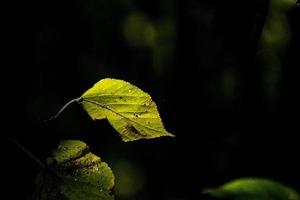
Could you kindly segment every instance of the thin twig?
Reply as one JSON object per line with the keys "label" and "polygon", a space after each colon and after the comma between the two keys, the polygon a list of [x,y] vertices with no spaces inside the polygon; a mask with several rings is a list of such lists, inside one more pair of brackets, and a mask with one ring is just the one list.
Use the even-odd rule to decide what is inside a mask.
{"label": "thin twig", "polygon": [[57,118],[70,104],[81,101],[82,99],[82,97],[78,97],[80,98],[76,98],[71,100],[62,107],[55,116],[53,116],[50,118],[44,121],[45,122],[47,122]]}
{"label": "thin twig", "polygon": [[46,168],[44,164],[36,157],[29,151],[14,139],[12,138],[11,137],[11,141],[22,150],[30,157],[39,164],[42,168]]}

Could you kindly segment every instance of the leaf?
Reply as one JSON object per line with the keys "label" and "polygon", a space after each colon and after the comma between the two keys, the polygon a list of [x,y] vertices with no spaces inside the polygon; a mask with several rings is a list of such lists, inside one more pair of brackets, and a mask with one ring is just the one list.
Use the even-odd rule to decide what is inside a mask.
{"label": "leaf", "polygon": [[298,193],[292,189],[277,182],[271,180],[259,178],[241,178],[229,182],[217,188],[213,189],[205,189],[204,192],[221,199],[244,200],[300,200],[300,197]]}
{"label": "leaf", "polygon": [[101,80],[83,94],[78,102],[80,102],[93,120],[99,120],[107,118],[109,122],[119,133],[123,141],[132,141],[140,139],[147,139],[165,136],[175,136],[166,131],[159,115],[156,104],[152,100],[151,96],[135,86],[122,80],[112,79],[107,79]]}
{"label": "leaf", "polygon": [[83,142],[75,140],[66,140],[59,143],[57,150],[56,148],[47,160],[47,169],[39,173],[35,182],[36,188],[33,194],[30,198],[30,200],[113,200],[112,190],[114,186],[114,176],[109,166],[98,157],[90,152],[87,145]]}

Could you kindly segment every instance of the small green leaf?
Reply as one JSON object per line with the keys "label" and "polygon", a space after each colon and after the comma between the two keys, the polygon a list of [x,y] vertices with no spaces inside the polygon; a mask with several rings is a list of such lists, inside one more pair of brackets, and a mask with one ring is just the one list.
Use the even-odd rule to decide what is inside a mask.
{"label": "small green leaf", "polygon": [[161,120],[157,107],[150,95],[144,92],[137,87],[125,81],[114,79],[103,79],[98,82],[91,88],[82,95],[79,102],[81,103],[89,115],[95,120],[99,120],[107,118],[110,123],[119,133],[123,141],[132,141],[140,139],[147,139],[165,136],[173,136],[172,134],[166,131]]}
{"label": "small green leaf", "polygon": [[292,189],[277,182],[271,180],[259,178],[241,178],[229,182],[217,188],[211,189],[205,189],[204,192],[221,199],[244,200],[300,200],[300,197],[298,193]]}
{"label": "small green leaf", "polygon": [[30,198],[30,200],[113,200],[112,190],[114,186],[114,176],[109,166],[98,157],[90,152],[87,145],[83,142],[75,140],[65,140],[67,141],[62,141],[47,160],[47,169],[39,173],[36,179],[36,188],[33,194]]}

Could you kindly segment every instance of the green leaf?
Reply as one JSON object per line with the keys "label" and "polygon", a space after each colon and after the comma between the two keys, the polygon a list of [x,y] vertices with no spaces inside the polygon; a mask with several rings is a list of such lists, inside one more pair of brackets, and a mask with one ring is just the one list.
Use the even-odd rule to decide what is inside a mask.
{"label": "green leaf", "polygon": [[241,178],[229,182],[217,188],[211,189],[205,189],[204,192],[221,199],[244,200],[300,200],[300,197],[298,193],[292,189],[277,182],[271,180],[259,178]]}
{"label": "green leaf", "polygon": [[144,92],[136,86],[122,80],[112,79],[103,79],[98,82],[91,88],[82,95],[79,101],[83,106],[89,115],[95,120],[108,119],[109,123],[118,131],[123,141],[132,141],[140,139],[147,139],[165,136],[173,136],[172,134],[166,131],[161,120],[157,107],[150,95]]}
{"label": "green leaf", "polygon": [[114,200],[114,196],[112,194],[112,190],[114,186],[114,176],[109,166],[98,157],[90,152],[87,145],[83,142],[75,140],[67,140],[60,142],[57,149],[55,149],[52,154],[47,160],[47,169],[39,173],[35,182],[36,188],[33,194],[30,198],[30,200]]}

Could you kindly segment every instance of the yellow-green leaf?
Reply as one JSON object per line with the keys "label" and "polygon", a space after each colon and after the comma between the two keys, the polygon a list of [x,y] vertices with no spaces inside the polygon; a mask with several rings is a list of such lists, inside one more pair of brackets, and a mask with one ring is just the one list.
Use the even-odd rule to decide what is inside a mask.
{"label": "yellow-green leaf", "polygon": [[173,136],[172,134],[166,131],[164,127],[155,103],[152,99],[151,96],[137,87],[129,83],[122,80],[112,79],[107,78],[99,81],[82,95],[79,102],[81,103],[89,115],[95,120],[108,119],[109,123],[118,131],[123,141],[132,141],[140,139],[147,139],[165,136]]}
{"label": "yellow-green leaf", "polygon": [[220,199],[244,200],[300,200],[299,194],[294,190],[280,183],[268,179],[256,178],[241,178],[229,182],[217,188],[209,189],[205,189],[204,192],[209,194]]}
{"label": "yellow-green leaf", "polygon": [[114,195],[111,193],[114,186],[114,176],[109,166],[98,157],[89,151],[88,147],[84,142],[76,140],[64,140],[66,141],[61,141],[57,148],[47,160],[47,164],[46,169],[39,173],[35,181],[36,187],[34,192],[28,200],[114,200]]}

